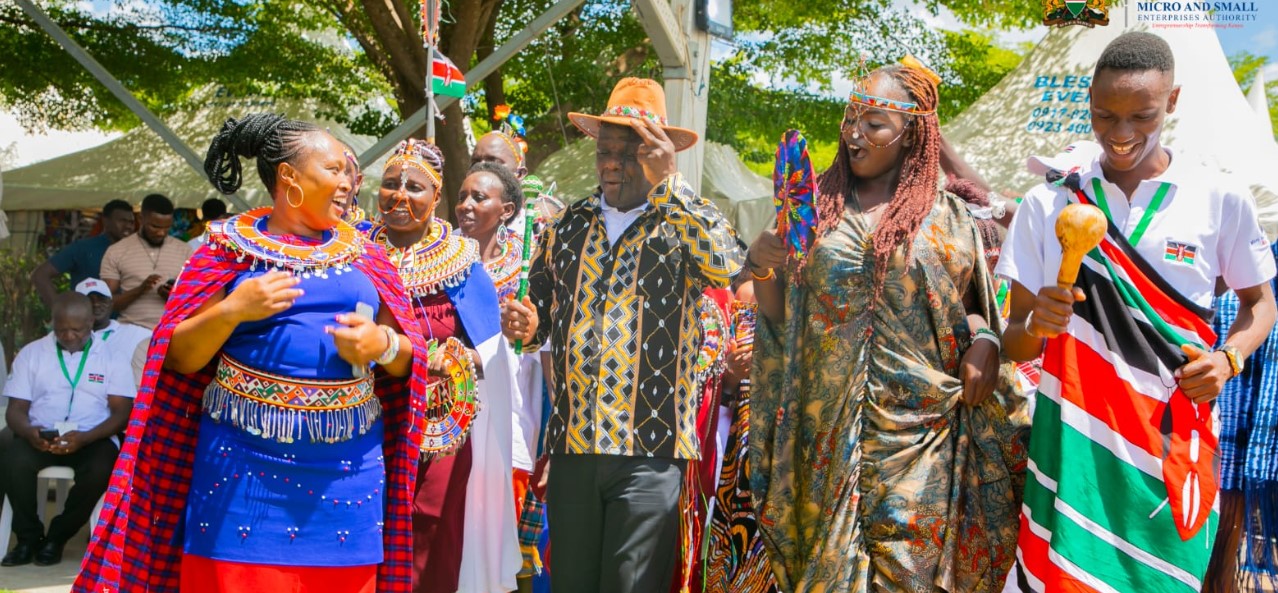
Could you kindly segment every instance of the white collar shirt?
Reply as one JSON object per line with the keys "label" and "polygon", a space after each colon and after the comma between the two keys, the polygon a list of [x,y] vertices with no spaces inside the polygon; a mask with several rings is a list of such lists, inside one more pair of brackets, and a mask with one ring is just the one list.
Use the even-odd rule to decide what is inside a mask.
{"label": "white collar shirt", "polygon": [[[97,339],[89,346],[88,352],[68,353],[63,352],[64,372],[58,358],[58,346],[52,333],[27,345],[16,356],[10,376],[3,393],[6,397],[31,401],[29,417],[32,424],[51,429],[61,422],[71,423],[80,431],[90,430],[109,418],[108,395],[133,398],[136,394],[133,372],[127,355],[117,355]],[[84,370],[74,390],[68,377],[74,379],[85,355]]]}
{"label": "white collar shirt", "polygon": [[609,205],[604,197],[600,194],[600,207],[607,237],[610,245],[615,245],[624,233],[651,205],[645,201],[642,205],[627,211],[623,212]]}
{"label": "white collar shirt", "polygon": [[[1185,153],[1173,153],[1169,167],[1157,178],[1141,181],[1130,199],[1115,185],[1104,178],[1098,156],[1079,168],[1080,184],[1087,196],[1096,202],[1095,180],[1100,186],[1115,226],[1130,240],[1144,219],[1149,219],[1134,248],[1172,288],[1205,309],[1211,307],[1217,277],[1222,277],[1231,289],[1249,288],[1267,282],[1275,276],[1275,265],[1266,236],[1259,225],[1255,200],[1247,187],[1230,177],[1212,170]],[[1005,240],[996,274],[1017,282],[1035,294],[1044,286],[1054,285],[1062,254],[1053,229],[1060,212],[1071,200],[1068,189],[1043,183],[1029,191],[1017,211]],[[1168,188],[1156,211],[1146,215],[1164,183]]]}

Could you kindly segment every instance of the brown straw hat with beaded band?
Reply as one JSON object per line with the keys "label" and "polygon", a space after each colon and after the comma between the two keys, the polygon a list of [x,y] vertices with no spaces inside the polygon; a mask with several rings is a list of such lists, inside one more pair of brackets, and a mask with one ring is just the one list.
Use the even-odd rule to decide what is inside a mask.
{"label": "brown straw hat with beaded band", "polygon": [[674,145],[676,151],[681,151],[691,147],[698,141],[698,135],[690,130],[668,125],[666,115],[666,103],[663,87],[654,80],[637,78],[624,78],[617,83],[612,92],[606,109],[603,114],[598,116],[574,112],[568,113],[568,117],[584,134],[597,139],[601,123],[606,122],[625,126],[629,126],[632,119],[647,119],[660,125]]}

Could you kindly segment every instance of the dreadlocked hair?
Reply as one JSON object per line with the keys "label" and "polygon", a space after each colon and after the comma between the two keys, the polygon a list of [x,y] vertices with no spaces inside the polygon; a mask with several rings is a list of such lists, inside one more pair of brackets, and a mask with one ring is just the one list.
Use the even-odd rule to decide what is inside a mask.
{"label": "dreadlocked hair", "polygon": [[[890,64],[875,70],[870,76],[881,75],[891,77],[920,109],[932,113],[911,116],[910,127],[905,133],[913,143],[904,155],[893,196],[880,220],[872,238],[874,259],[872,303],[878,302],[892,255],[899,246],[906,245],[907,262],[911,256],[909,249],[924,219],[931,210],[936,200],[940,170],[940,127],[935,111],[938,105],[937,86],[924,69]],[[831,166],[818,178],[818,218],[817,238],[823,237],[836,227],[842,218],[846,197],[852,194],[855,180],[851,170],[849,148],[841,138],[836,156]]]}
{"label": "dreadlocked hair", "polygon": [[[988,192],[971,180],[949,176],[945,190],[967,202],[981,208],[988,207],[991,203]],[[974,222],[981,237],[986,254],[987,261],[990,253],[996,250],[1001,250],[1003,239],[1003,232],[1001,226],[991,218],[973,218]]]}
{"label": "dreadlocked hair", "polygon": [[236,192],[242,185],[242,168],[240,158],[256,158],[258,174],[267,189],[274,190],[278,164],[285,162],[293,163],[305,149],[304,136],[321,129],[312,123],[288,119],[280,115],[267,113],[249,114],[242,119],[228,118],[210,144],[204,164],[205,175],[217,190],[228,195]]}

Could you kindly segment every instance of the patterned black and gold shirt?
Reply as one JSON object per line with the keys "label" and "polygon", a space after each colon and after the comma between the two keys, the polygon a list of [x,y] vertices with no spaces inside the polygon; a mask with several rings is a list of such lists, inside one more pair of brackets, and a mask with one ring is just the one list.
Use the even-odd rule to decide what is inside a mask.
{"label": "patterned black and gold shirt", "polygon": [[543,238],[543,247],[532,264],[529,294],[541,320],[536,341],[551,340],[554,379],[554,407],[545,435],[545,451],[558,454],[602,454],[694,459],[700,454],[695,427],[698,391],[693,379],[693,368],[701,339],[697,300],[704,288],[725,287],[740,270],[745,257],[733,228],[711,202],[697,196],[677,173],[649,192],[649,208],[610,246],[600,208],[600,192],[573,205]]}

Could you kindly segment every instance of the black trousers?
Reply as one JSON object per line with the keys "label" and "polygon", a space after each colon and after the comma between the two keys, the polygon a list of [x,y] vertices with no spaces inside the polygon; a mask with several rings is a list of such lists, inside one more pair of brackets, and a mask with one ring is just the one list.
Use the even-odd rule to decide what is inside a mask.
{"label": "black trousers", "polygon": [[72,537],[87,523],[98,500],[106,491],[118,452],[117,446],[108,439],[96,441],[69,455],[57,455],[36,450],[24,439],[16,438],[8,445],[6,457],[0,458],[0,475],[5,477],[8,497],[13,509],[13,531],[19,541],[35,543],[47,535],[37,513],[38,504],[46,504],[45,500],[37,496],[37,473],[50,466],[70,466],[75,471],[75,482],[69,493],[63,512],[51,522],[47,536],[49,540],[64,542]]}
{"label": "black trousers", "polygon": [[[0,464],[7,458],[7,449],[15,439],[12,429],[6,426],[4,429],[0,429]],[[0,478],[5,478],[0,480],[0,504],[2,504],[8,488],[8,480],[6,476],[3,472],[3,465],[0,465]]]}
{"label": "black trousers", "polygon": [[550,567],[552,590],[556,593],[663,593],[669,590],[680,549],[678,500],[687,463],[683,460],[602,455],[552,455],[547,490],[547,508],[551,542]]}

